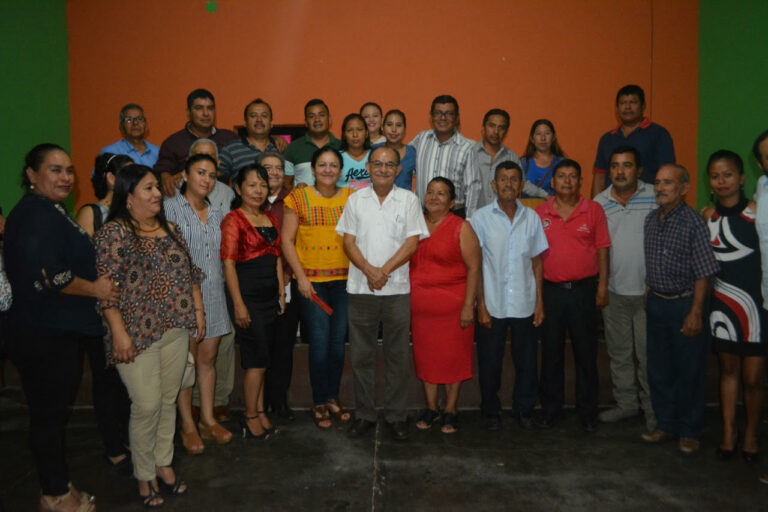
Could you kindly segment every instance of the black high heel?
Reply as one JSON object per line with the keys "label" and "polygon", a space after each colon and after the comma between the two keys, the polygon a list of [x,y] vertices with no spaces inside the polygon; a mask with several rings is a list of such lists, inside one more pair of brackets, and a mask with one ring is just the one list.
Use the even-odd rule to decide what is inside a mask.
{"label": "black high heel", "polygon": [[[279,433],[279,430],[273,425],[272,427],[268,428],[264,427],[262,423],[262,428],[264,428],[266,434],[275,434]],[[263,413],[266,417],[266,412],[262,410],[263,411],[257,411],[257,417]]]}
{"label": "black high heel", "polygon": [[[733,443],[732,447],[729,451],[720,447],[716,448],[716,454],[719,459],[725,461],[731,459],[735,455],[739,448],[740,444],[741,435],[738,431]],[[746,454],[745,459],[746,461]]]}
{"label": "black high heel", "polygon": [[253,433],[248,426],[247,420],[258,419],[258,413],[256,416],[248,417],[243,415],[240,420],[240,424],[242,432],[242,437],[245,439],[259,440],[261,441],[265,440],[269,438],[270,433],[265,430],[262,434],[258,435],[254,434]]}

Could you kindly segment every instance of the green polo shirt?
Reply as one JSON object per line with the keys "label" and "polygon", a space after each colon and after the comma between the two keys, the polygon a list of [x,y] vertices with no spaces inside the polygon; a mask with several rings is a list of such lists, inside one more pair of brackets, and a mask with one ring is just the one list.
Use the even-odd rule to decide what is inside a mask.
{"label": "green polo shirt", "polygon": [[[286,175],[294,175],[294,184],[303,183],[310,185],[314,185],[314,177],[311,172],[310,162],[313,154],[320,148],[313,143],[308,133],[289,144],[284,154],[285,159],[294,164],[293,173],[286,168]],[[326,145],[338,150],[342,142],[331,133],[329,133],[329,143]]]}

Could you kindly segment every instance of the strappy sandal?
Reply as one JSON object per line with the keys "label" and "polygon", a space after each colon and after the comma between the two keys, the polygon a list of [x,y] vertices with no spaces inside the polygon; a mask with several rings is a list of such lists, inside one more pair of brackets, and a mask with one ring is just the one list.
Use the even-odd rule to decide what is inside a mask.
{"label": "strappy sandal", "polygon": [[185,495],[188,491],[188,486],[184,481],[180,479],[178,475],[175,475],[175,481],[172,483],[167,483],[163,478],[158,475],[157,480],[159,488],[170,495],[177,496],[181,496]]}
{"label": "strappy sandal", "polygon": [[[146,495],[139,494],[139,497],[142,503],[145,508],[159,508],[164,505],[164,501],[161,495],[158,490],[154,488],[151,480],[147,482],[149,489],[149,494],[145,496]],[[157,500],[161,500],[158,503]]]}
{"label": "strappy sandal", "polygon": [[249,417],[244,415],[240,420],[240,424],[243,438],[261,441],[269,439],[270,435],[265,429],[261,434],[254,434],[248,425],[248,421],[253,420],[258,420],[258,415]]}
{"label": "strappy sandal", "polygon": [[[457,432],[459,427],[458,418],[458,413],[444,413],[442,421],[441,433],[449,435]],[[448,427],[451,430],[447,430]]]}
{"label": "strappy sandal", "polygon": [[[262,426],[267,433],[272,435],[275,434],[279,433],[279,429],[277,429],[274,425],[268,428],[264,427],[264,425],[262,421]],[[257,411],[257,417],[264,416],[266,417],[266,411],[261,410],[263,411]],[[269,419],[267,416],[267,420],[269,421]]]}
{"label": "strappy sandal", "polygon": [[203,440],[210,440],[214,441],[218,444],[223,445],[229,443],[232,439],[233,436],[231,432],[223,427],[219,423],[215,423],[211,426],[207,426],[201,423],[198,423],[198,428],[200,436]]}
{"label": "strappy sandal", "polygon": [[199,455],[203,453],[205,448],[201,438],[199,434],[196,429],[192,432],[188,432],[180,431],[183,446],[188,454],[193,455]]}
{"label": "strappy sandal", "polygon": [[327,407],[330,414],[339,421],[343,423],[350,421],[352,415],[342,407],[339,403],[337,399],[329,399],[327,402]]}
{"label": "strappy sandal", "polygon": [[419,419],[416,423],[416,427],[421,430],[426,430],[430,429],[433,424],[440,418],[440,414],[439,410],[435,410],[427,409],[423,413]]}
{"label": "strappy sandal", "polygon": [[[329,429],[332,425],[329,409],[326,405],[319,405],[312,408],[313,419],[316,426],[321,429]],[[324,426],[323,423],[327,423]]]}

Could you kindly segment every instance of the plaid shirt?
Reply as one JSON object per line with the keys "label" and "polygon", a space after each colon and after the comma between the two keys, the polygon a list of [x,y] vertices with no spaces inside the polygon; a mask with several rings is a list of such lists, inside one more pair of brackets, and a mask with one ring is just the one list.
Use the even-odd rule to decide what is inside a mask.
{"label": "plaid shirt", "polygon": [[693,291],[695,281],[716,274],[719,268],[710,244],[708,231],[704,219],[686,204],[682,203],[660,219],[660,207],[647,215],[644,230],[644,247],[646,263],[646,284],[654,291],[673,295]]}

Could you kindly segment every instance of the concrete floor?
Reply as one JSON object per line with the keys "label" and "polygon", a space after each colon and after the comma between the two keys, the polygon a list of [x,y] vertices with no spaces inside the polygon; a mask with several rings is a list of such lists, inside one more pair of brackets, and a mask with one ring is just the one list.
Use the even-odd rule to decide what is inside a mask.
{"label": "concrete floor", "polygon": [[[708,408],[709,428],[702,438],[702,452],[689,459],[678,454],[676,442],[652,447],[639,440],[644,425],[638,420],[602,426],[592,437],[579,431],[577,417],[571,410],[562,425],[553,431],[523,430],[506,415],[502,431],[492,434],[482,430],[477,410],[462,411],[460,432],[452,436],[442,435],[436,427],[426,432],[416,431],[411,420],[411,440],[401,443],[393,442],[383,422],[367,438],[349,439],[343,426],[324,431],[315,428],[307,411],[300,411],[295,422],[280,425],[281,433],[266,442],[248,441],[237,437],[227,446],[208,445],[203,456],[189,457],[177,444],[175,466],[190,487],[188,496],[167,499],[163,511],[279,511],[302,510],[347,511],[451,510],[576,511],[729,511],[768,510],[768,486],[758,483],[759,473],[768,471],[768,463],[749,467],[739,457],[723,463],[713,453],[719,441],[719,410]],[[143,510],[136,497],[135,481],[119,479],[106,470],[92,410],[80,407],[74,411],[67,432],[71,476],[76,485],[96,494],[99,512]],[[18,389],[7,388],[0,392],[0,499],[7,512],[34,510],[39,490],[26,442],[27,417]],[[761,424],[761,446],[768,446],[767,425]],[[226,425],[235,429],[235,420]]]}

